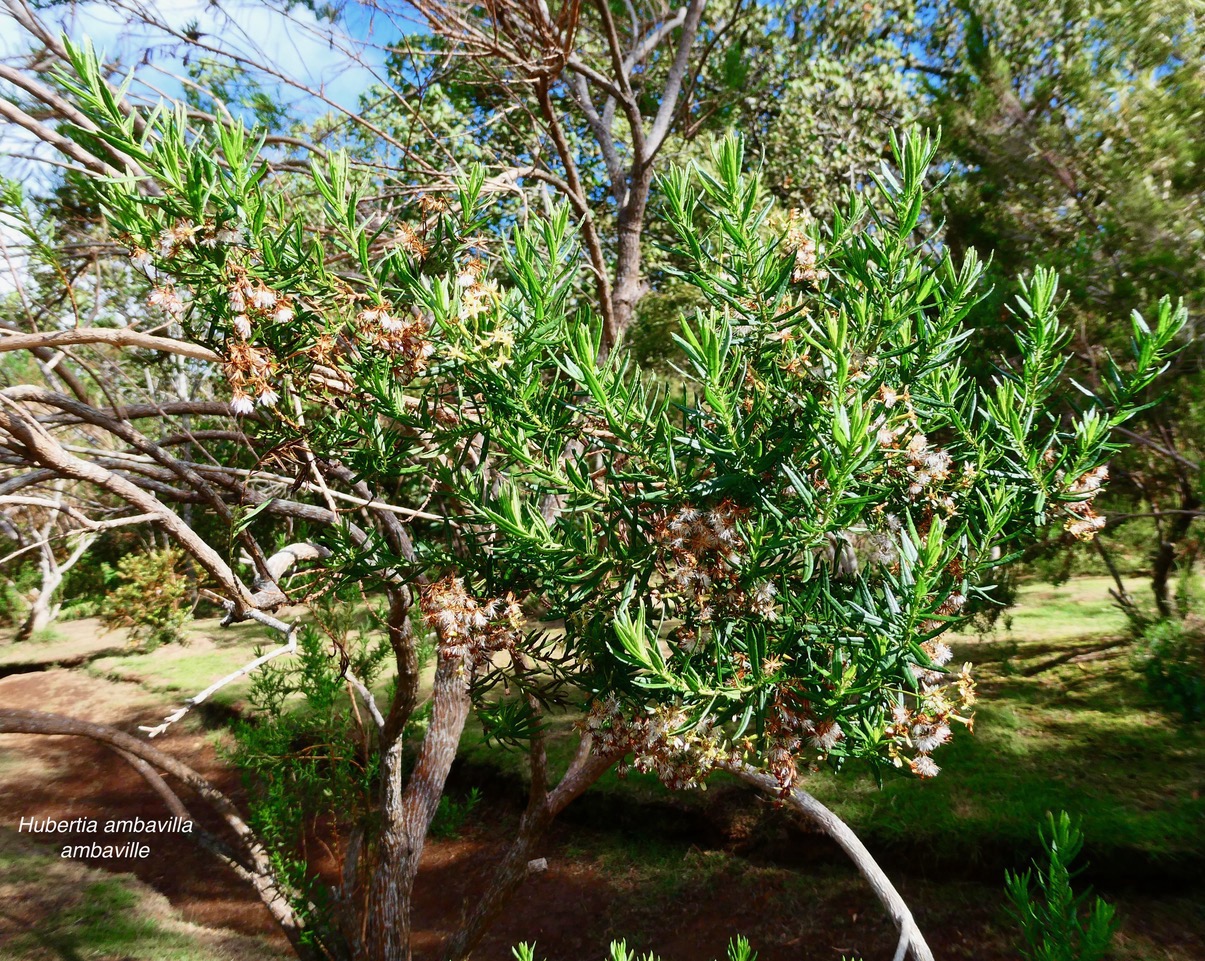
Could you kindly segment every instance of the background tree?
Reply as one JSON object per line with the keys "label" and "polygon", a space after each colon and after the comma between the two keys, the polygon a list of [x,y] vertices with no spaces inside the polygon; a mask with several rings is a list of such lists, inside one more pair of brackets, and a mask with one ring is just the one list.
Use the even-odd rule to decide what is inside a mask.
{"label": "background tree", "polygon": [[[929,99],[929,116],[942,125],[955,164],[939,196],[945,241],[955,250],[995,250],[993,277],[998,293],[975,317],[989,339],[1007,337],[1008,320],[1001,308],[1015,289],[1010,280],[1021,263],[1038,260],[1059,269],[1077,335],[1075,377],[1090,385],[1099,385],[1099,353],[1126,336],[1117,319],[1156,300],[1163,289],[1184,290],[1191,315],[1199,311],[1205,260],[1200,147],[1196,118],[1205,94],[1199,8],[1176,0],[1141,5],[1089,2],[1054,5],[977,1],[934,7],[931,30],[916,61]],[[1154,544],[1149,548],[1152,589],[1160,617],[1174,613],[1170,586],[1174,569],[1189,570],[1198,550],[1192,532],[1201,515],[1202,359],[1199,343],[1190,331],[1191,347],[1177,358],[1158,404],[1125,430],[1134,447],[1113,465],[1112,528],[1142,518],[1154,520]]]}

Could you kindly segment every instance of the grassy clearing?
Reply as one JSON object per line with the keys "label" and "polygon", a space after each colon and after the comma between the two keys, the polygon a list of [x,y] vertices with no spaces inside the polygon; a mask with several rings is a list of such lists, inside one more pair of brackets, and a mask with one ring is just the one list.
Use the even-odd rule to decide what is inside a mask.
{"label": "grassy clearing", "polygon": [[18,642],[11,641],[16,631],[11,629],[3,632],[3,638],[0,642],[0,669],[10,666],[72,662],[89,658],[103,652],[120,650],[126,646],[124,632],[109,631],[98,619],[90,618],[76,621],[60,621],[51,628],[26,641]]}
{"label": "grassy clearing", "polygon": [[12,831],[0,831],[0,908],[0,956],[9,961],[58,961],[65,958],[93,961],[225,961],[236,957],[243,961],[281,961],[289,955],[260,940],[182,922],[165,899],[130,875],[114,874],[56,857],[52,850],[33,846]]}
{"label": "grassy clearing", "polygon": [[[130,650],[123,654],[95,659],[88,664],[87,670],[95,676],[136,683],[154,693],[190,696],[206,688],[216,680],[231,673],[249,662],[258,650],[267,650],[279,644],[279,638],[267,628],[254,622],[221,628],[216,618],[191,622],[184,643],[163,645],[151,651]],[[245,699],[251,682],[244,677],[214,694],[213,702],[231,707]]]}

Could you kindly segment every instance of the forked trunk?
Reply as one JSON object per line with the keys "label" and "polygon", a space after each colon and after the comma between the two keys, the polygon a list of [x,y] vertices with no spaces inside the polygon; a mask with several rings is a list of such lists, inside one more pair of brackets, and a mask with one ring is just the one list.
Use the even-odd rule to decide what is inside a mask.
{"label": "forked trunk", "polygon": [[412,773],[405,779],[402,736],[398,734],[383,752],[382,779],[381,834],[372,858],[362,945],[357,953],[362,961],[410,961],[412,894],[428,828],[436,812],[470,710],[469,668],[460,657],[450,656],[441,649],[433,683],[431,720]]}

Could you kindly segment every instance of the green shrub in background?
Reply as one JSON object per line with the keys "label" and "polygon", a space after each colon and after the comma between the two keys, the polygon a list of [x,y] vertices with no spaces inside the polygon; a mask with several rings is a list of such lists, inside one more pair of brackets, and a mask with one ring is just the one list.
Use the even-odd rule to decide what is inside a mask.
{"label": "green shrub in background", "polygon": [[1116,927],[1113,907],[1097,896],[1089,905],[1090,889],[1075,895],[1071,882],[1077,872],[1071,872],[1070,866],[1082,848],[1083,836],[1076,821],[1065,810],[1056,816],[1049,813],[1047,830],[1039,829],[1039,837],[1045,852],[1044,864],[1036,862],[1020,874],[1006,872],[1006,889],[1012,902],[1011,913],[1021,927],[1023,939],[1021,953],[1025,961],[1099,961],[1110,946]]}
{"label": "green shrub in background", "polygon": [[28,598],[32,590],[38,586],[40,578],[35,564],[25,563],[16,569],[10,577],[5,577],[0,585],[0,626],[14,627],[19,626],[29,607]]}
{"label": "green shrub in background", "polygon": [[1205,632],[1199,619],[1189,617],[1184,620],[1171,618],[1150,623],[1139,638],[1134,655],[1135,666],[1142,673],[1148,690],[1163,707],[1186,723],[1198,723],[1205,715]]}
{"label": "green shrub in background", "polygon": [[161,644],[183,641],[183,626],[192,617],[191,584],[182,569],[183,554],[179,550],[169,548],[129,555],[119,560],[109,582],[113,584],[100,606],[100,617],[110,627],[128,629],[131,643],[140,643],[149,650]]}

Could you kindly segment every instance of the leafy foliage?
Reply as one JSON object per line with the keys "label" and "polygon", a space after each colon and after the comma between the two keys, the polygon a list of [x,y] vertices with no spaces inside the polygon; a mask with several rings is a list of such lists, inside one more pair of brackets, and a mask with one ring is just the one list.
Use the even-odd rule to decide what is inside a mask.
{"label": "leafy foliage", "polygon": [[1006,885],[1012,904],[1012,912],[1021,927],[1024,940],[1022,952],[1027,961],[1099,961],[1109,948],[1116,926],[1113,907],[1097,896],[1089,905],[1090,889],[1076,895],[1071,883],[1075,875],[1069,867],[1082,848],[1083,837],[1078,824],[1063,810],[1057,817],[1050,813],[1046,830],[1039,827],[1039,837],[1045,850],[1045,862],[1018,874],[1007,872]]}
{"label": "leafy foliage", "polygon": [[1187,723],[1200,722],[1205,716],[1205,652],[1199,619],[1185,620],[1174,618],[1162,620],[1146,625],[1136,647],[1134,659],[1146,682],[1147,688],[1160,704]]}
{"label": "leafy foliage", "polygon": [[192,616],[192,582],[182,569],[183,553],[176,548],[164,548],[143,553],[129,554],[119,560],[113,569],[111,579],[115,586],[110,587],[100,606],[100,615],[108,626],[128,628],[130,642],[140,642],[150,648],[183,640],[183,629]]}
{"label": "leafy foliage", "polygon": [[[854,758],[936,774],[930,752],[950,738],[950,723],[970,720],[970,672],[947,675],[940,635],[965,616],[966,598],[985,593],[984,578],[1042,526],[1059,522],[1076,537],[1090,537],[1101,524],[1090,506],[1105,478],[1112,431],[1136,413],[1135,399],[1163,367],[1185,317],[1164,299],[1152,323],[1134,314],[1129,362],[1101,358],[1101,398],[1088,394],[1079,417],[1064,422],[1047,408],[1066,364],[1055,274],[1039,269],[1020,285],[1014,362],[997,366],[990,387],[975,383],[963,361],[983,268],[973,250],[961,261],[923,241],[926,178],[937,144],[916,132],[893,143],[894,166],[884,165],[871,195],[853,195],[828,224],[798,221],[775,231],[761,179],[744,171],[743,143],[731,137],[718,148],[710,171],[697,164],[671,171],[659,184],[674,260],[706,305],[681,321],[687,391],[679,399],[646,382],[621,350],[602,357],[602,326],[576,298],[579,259],[566,210],[516,226],[504,251],[491,260],[480,199],[484,173],[467,176],[423,232],[395,224],[398,241],[379,249],[380,231],[359,217],[362,189],[339,154],[314,168],[335,248],[325,252],[286,211],[238,123],[216,129],[211,153],[189,148],[184,115],[158,112],[137,135],[80,51],[74,93],[165,186],[161,197],[115,183],[104,191],[110,218],[135,251],[182,287],[160,286],[160,300],[188,331],[224,353],[235,404],[294,411],[271,419],[265,434],[339,453],[375,486],[426,471],[438,477],[457,536],[423,542],[412,560],[375,543],[370,551],[337,544],[345,576],[361,580],[391,569],[442,577],[422,599],[442,647],[473,663],[475,695],[499,741],[531,736],[525,713],[484,702],[505,676],[516,698],[555,699],[568,679],[594,693],[591,729],[610,748],[629,750],[674,786],[695,785],[724,757],[769,765],[785,787],[805,764]],[[565,624],[563,638],[521,628],[517,603],[532,598]],[[336,257],[356,265],[359,291],[331,268]],[[321,386],[339,375],[346,400]]]}
{"label": "leafy foliage", "polygon": [[318,830],[328,833],[327,843],[346,843],[345,831],[360,839],[372,818],[379,775],[379,754],[372,749],[375,736],[372,722],[349,708],[351,695],[346,676],[348,672],[369,687],[378,680],[389,652],[388,643],[371,633],[376,618],[336,603],[318,610],[318,624],[300,628],[297,658],[283,665],[269,665],[255,675],[249,696],[254,718],[235,727],[236,745],[230,756],[242,774],[249,798],[250,822],[266,845],[278,871],[294,892],[295,908],[306,917],[309,938],[338,942],[338,934],[328,925],[327,888],[311,875],[304,853]]}

